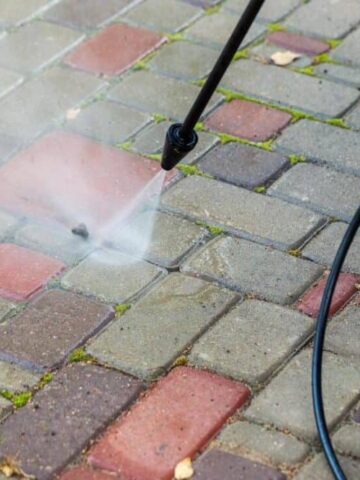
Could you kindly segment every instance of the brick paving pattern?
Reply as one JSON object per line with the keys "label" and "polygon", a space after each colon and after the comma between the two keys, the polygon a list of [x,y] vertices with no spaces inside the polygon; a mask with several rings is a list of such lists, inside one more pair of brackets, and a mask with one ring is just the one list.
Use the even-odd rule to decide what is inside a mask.
{"label": "brick paving pattern", "polygon": [[[173,480],[176,464],[191,456],[194,480],[331,480],[331,475],[318,444],[311,402],[311,345],[325,283],[338,246],[360,201],[360,55],[360,12],[358,0],[267,0],[198,125],[199,145],[160,185],[160,156],[166,130],[173,121],[182,121],[248,0],[0,0],[0,480],[6,480],[9,458],[30,478],[45,480]],[[326,414],[336,450],[349,480],[360,478],[360,352],[360,232],[343,266],[333,301],[325,344],[323,383]],[[278,66],[272,55],[289,51],[300,55],[286,66]],[[153,189],[160,193],[160,200],[150,195]]]}

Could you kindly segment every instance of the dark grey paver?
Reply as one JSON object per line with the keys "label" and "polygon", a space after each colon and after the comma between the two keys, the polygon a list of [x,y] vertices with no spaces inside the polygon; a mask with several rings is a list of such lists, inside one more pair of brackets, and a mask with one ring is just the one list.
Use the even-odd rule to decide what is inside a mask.
{"label": "dark grey paver", "polygon": [[289,164],[287,159],[281,155],[250,147],[235,142],[224,145],[219,145],[213,149],[203,157],[199,164],[201,170],[217,178],[249,189],[253,189],[260,185],[264,185],[274,179]]}
{"label": "dark grey paver", "polygon": [[15,26],[19,24],[29,20],[36,15],[38,15],[42,10],[47,8],[49,2],[46,0],[11,0],[10,2],[7,0],[0,0],[0,25],[6,27]]}
{"label": "dark grey paver", "polygon": [[359,87],[360,85],[360,70],[358,69],[336,64],[329,64],[326,63],[318,65],[315,69],[315,72],[326,77],[331,80],[340,81],[347,83],[354,86]]}
{"label": "dark grey paver", "polygon": [[[259,19],[265,21],[270,21],[274,22],[279,20],[290,13],[294,9],[301,4],[301,0],[268,0],[261,9],[259,13]],[[243,13],[243,12],[248,4],[247,0],[227,0],[224,7],[238,13]]]}
{"label": "dark grey paver", "polygon": [[306,237],[320,226],[323,220],[320,216],[311,213],[301,208],[296,209],[283,202],[275,201],[269,197],[251,192],[241,188],[221,182],[197,176],[192,176],[184,179],[163,195],[162,202],[163,207],[171,211],[179,212],[197,220],[222,226],[227,230],[231,231],[245,238],[250,238],[265,244],[274,245],[282,249],[288,249],[303,242]]}
{"label": "dark grey paver", "polygon": [[[333,443],[337,451],[345,455],[348,455],[360,459],[360,426],[357,424],[353,424],[351,425],[345,425],[338,430],[333,437]],[[359,467],[360,469],[360,462]]]}
{"label": "dark grey paver", "polygon": [[[360,54],[359,50],[360,34],[360,28],[359,28],[353,32],[333,51],[332,56],[339,61],[353,65],[360,66]],[[356,13],[358,16],[358,7]],[[360,14],[357,19],[360,20]]]}
{"label": "dark grey paver", "polygon": [[303,120],[287,128],[280,137],[277,142],[277,146],[289,152],[304,155],[309,159],[329,165],[340,171],[360,176],[360,163],[358,159],[358,152],[360,148],[360,137],[358,133],[353,131],[333,126],[318,122],[312,122],[307,120]]}
{"label": "dark grey paver", "polygon": [[0,68],[0,97],[7,95],[10,92],[15,88],[22,82],[23,78],[20,74],[11,71],[3,68]]}
{"label": "dark grey paver", "polygon": [[339,38],[343,36],[356,26],[360,19],[360,9],[359,11],[357,0],[346,0],[329,2],[328,0],[314,0],[303,5],[299,8],[285,21],[285,25],[291,29],[323,38]]}
{"label": "dark grey paver", "polygon": [[330,351],[340,355],[353,357],[359,359],[360,357],[359,347],[360,335],[360,308],[357,306],[348,306],[345,310],[335,317],[328,327],[325,342],[325,348]]}
{"label": "dark grey paver", "polygon": [[20,29],[11,33],[0,40],[0,65],[7,68],[23,73],[29,73],[42,68],[62,55],[79,42],[83,36],[79,33],[64,27],[41,21],[37,21],[27,25]]}
{"label": "dark grey paver", "polygon": [[231,288],[235,288],[241,292],[254,294],[266,300],[282,304],[289,304],[295,301],[303,292],[321,273],[321,268],[311,263],[267,247],[243,240],[227,237],[221,237],[211,242],[185,262],[181,269],[184,272],[216,280]]}
{"label": "dark grey paver", "polygon": [[[313,415],[308,415],[312,408],[311,389],[311,350],[305,350],[295,357],[278,376],[273,379],[269,384],[252,402],[245,414],[247,419],[257,422],[274,425],[280,429],[290,431],[301,439],[313,442],[317,437],[317,432]],[[326,411],[327,423],[330,429],[337,423],[351,406],[357,396],[357,389],[353,386],[359,383],[360,375],[359,364],[330,353],[324,353],[323,376],[323,389],[326,402]]]}
{"label": "dark grey paver", "polygon": [[62,0],[56,4],[46,12],[45,17],[48,20],[72,27],[79,28],[87,28],[96,27],[108,21],[127,10],[134,2],[133,0]]}
{"label": "dark grey paver", "polygon": [[55,225],[37,224],[28,224],[17,230],[14,238],[16,243],[34,250],[38,250],[43,252],[68,264],[72,264],[78,261],[91,251],[93,248],[89,242],[85,242],[82,238],[71,233],[70,229]]}
{"label": "dark grey paver", "polygon": [[357,129],[360,130],[360,104],[356,104],[358,105],[345,117],[345,119],[352,127]]}
{"label": "dark grey paver", "polygon": [[228,480],[286,480],[286,477],[278,471],[268,466],[225,452],[218,450],[212,450],[201,457],[195,462],[194,467],[195,473],[194,480],[217,480],[221,478]]}
{"label": "dark grey paver", "polygon": [[8,213],[4,212],[5,211],[0,211],[0,240],[2,240],[15,228],[18,223],[18,219]]}
{"label": "dark grey paver", "polygon": [[[328,465],[326,460],[324,456],[319,454],[307,465],[301,469],[299,473],[294,478],[294,480],[333,480],[333,476]],[[355,480],[358,478],[360,469],[360,462],[343,456],[339,456],[339,460],[342,467],[343,468],[348,480]]]}
{"label": "dark grey paver", "polygon": [[0,390],[3,390],[16,392],[24,390],[28,390],[36,385],[40,379],[40,375],[31,372],[23,369],[13,364],[1,361],[0,362]]}
{"label": "dark grey paver", "polygon": [[103,301],[111,303],[123,303],[131,298],[163,273],[161,269],[147,262],[133,258],[113,250],[92,253],[76,267],[65,275],[61,280],[61,284],[64,288],[88,295],[95,296]]}
{"label": "dark grey paver", "polygon": [[208,368],[221,374],[245,381],[246,383],[255,384],[262,382],[307,338],[314,328],[313,320],[295,311],[265,302],[254,300],[246,300],[217,322],[194,346],[189,360],[197,366]]}
{"label": "dark grey paver", "polygon": [[[110,91],[109,97],[114,100],[129,106],[146,112],[162,114],[170,118],[182,121],[199,92],[199,87],[181,82],[175,79],[162,77],[147,71],[139,71],[125,77],[123,81]],[[224,98],[220,95],[214,94],[207,110],[214,108]],[[161,89],[158,88],[161,84]]]}
{"label": "dark grey paver", "polygon": [[28,139],[40,133],[53,121],[63,117],[66,110],[72,108],[98,90],[105,83],[91,75],[76,71],[56,67],[47,71],[42,75],[31,80],[0,101],[0,133],[24,139]]}
{"label": "dark grey paver", "polygon": [[213,67],[218,55],[216,51],[202,46],[183,41],[179,41],[164,46],[156,56],[149,64],[151,68],[163,74],[182,79],[194,80],[202,78],[210,72]]}
{"label": "dark grey paver", "polygon": [[360,179],[355,177],[334,171],[327,168],[308,164],[298,164],[283,175],[269,190],[269,194],[296,203],[303,205],[322,213],[339,218],[349,222],[358,207],[360,198]]}
{"label": "dark grey paver", "polygon": [[222,449],[227,449],[235,452],[247,451],[250,455],[255,454],[258,458],[262,458],[266,461],[278,465],[292,465],[297,464],[303,461],[309,451],[309,446],[301,442],[294,437],[274,430],[244,421],[239,421],[225,427],[216,442]]}
{"label": "dark grey paver", "polygon": [[[141,378],[152,378],[158,375],[182,353],[184,349],[206,329],[237,297],[234,293],[200,280],[178,274],[173,274],[146,296],[121,318],[110,325],[87,349],[93,355],[101,360],[118,368]],[[166,341],[159,341],[159,333],[165,337]]]}
{"label": "dark grey paver", "polygon": [[15,305],[10,302],[6,300],[0,299],[0,322],[3,321],[7,314],[8,314],[13,310],[15,309]]}
{"label": "dark grey paver", "polygon": [[[120,237],[121,238],[114,243],[119,245],[119,248],[131,253],[133,247],[135,251],[139,251],[139,244],[131,244],[131,240],[139,238],[142,244],[140,248],[143,258],[162,266],[173,268],[177,266],[183,256],[191,249],[200,243],[207,233],[207,230],[198,225],[180,217],[150,210],[139,215],[125,228]],[[144,235],[144,230],[149,231],[149,235]]]}
{"label": "dark grey paver", "polygon": [[134,135],[148,123],[150,122],[150,116],[145,114],[120,105],[114,102],[95,102],[85,109],[81,110],[79,114],[73,119],[67,120],[67,127],[80,133],[97,139],[106,143],[117,144],[125,141],[130,137]]}
{"label": "dark grey paver", "polygon": [[28,474],[36,475],[37,480],[46,480],[51,478],[63,468],[87,445],[89,441],[134,400],[141,390],[141,386],[138,381],[111,370],[92,365],[71,365],[55,376],[54,380],[35,396],[33,401],[6,420],[0,429],[2,441],[0,447],[0,457],[9,456],[16,459],[21,468]]}
{"label": "dark grey paver", "polygon": [[359,91],[345,85],[339,89],[337,84],[321,79],[293,72],[288,69],[270,65],[266,65],[250,60],[240,60],[231,66],[222,83],[224,87],[236,90],[248,95],[257,97],[268,102],[293,108],[324,118],[341,116],[359,97]]}
{"label": "dark grey paver", "polygon": [[0,325],[0,359],[11,360],[23,366],[38,370],[49,369],[59,364],[64,360],[71,350],[76,348],[88,339],[91,335],[95,333],[112,318],[114,312],[110,308],[80,296],[71,293],[58,290],[54,290],[45,293],[31,304],[24,312],[11,319],[9,323]]}
{"label": "dark grey paver", "polygon": [[[331,224],[312,240],[306,246],[303,251],[303,256],[323,265],[331,266],[335,258],[336,252],[347,229],[347,225],[341,222],[337,222]],[[360,274],[360,233],[355,238],[352,246],[349,251],[343,267],[344,271]]]}
{"label": "dark grey paver", "polygon": [[203,13],[201,9],[189,4],[184,4],[183,2],[176,0],[169,0],[165,3],[161,0],[146,0],[125,14],[124,21],[158,31],[163,32],[176,32],[183,28],[200,16]]}
{"label": "dark grey paver", "polygon": [[[203,17],[188,29],[185,34],[187,38],[194,40],[207,46],[207,47],[211,46],[215,48],[222,48],[226,42],[238,21],[238,15],[231,15],[225,12],[221,12],[211,15],[207,15]],[[254,23],[241,44],[241,48],[243,48],[256,39],[266,31],[266,27],[258,23]]]}

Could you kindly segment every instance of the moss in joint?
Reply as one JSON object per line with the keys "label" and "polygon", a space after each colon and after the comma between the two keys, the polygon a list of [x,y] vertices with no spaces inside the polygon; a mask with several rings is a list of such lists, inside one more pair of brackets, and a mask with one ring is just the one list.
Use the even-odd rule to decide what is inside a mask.
{"label": "moss in joint", "polygon": [[183,356],[178,357],[174,362],[172,366],[172,368],[174,368],[180,366],[184,366],[188,365],[189,362],[187,357],[185,355],[181,355]]}
{"label": "moss in joint", "polygon": [[317,65],[325,63],[332,64],[336,64],[337,62],[331,58],[331,57],[328,53],[324,53],[314,57],[313,62],[314,65]]}
{"label": "moss in joint", "polygon": [[180,164],[176,167],[186,176],[199,175],[203,175],[203,172],[195,165]]}
{"label": "moss in joint", "polygon": [[29,401],[32,397],[32,392],[28,391],[17,394],[6,390],[4,390],[0,392],[2,397],[12,402],[15,408],[21,408],[25,406]]}
{"label": "moss in joint", "polygon": [[314,67],[312,66],[307,66],[309,67],[298,68],[294,68],[295,71],[299,73],[311,76],[314,76],[315,74]]}
{"label": "moss in joint", "polygon": [[292,249],[288,251],[288,254],[295,257],[301,257],[301,250],[299,249]]}
{"label": "moss in joint", "polygon": [[91,362],[93,361],[93,357],[89,354],[86,351],[84,347],[76,349],[72,352],[69,358],[69,362],[72,363],[87,362]]}
{"label": "moss in joint", "polygon": [[172,34],[170,33],[166,35],[166,37],[169,43],[175,42],[178,41],[184,40],[185,38],[183,33],[176,33]]}
{"label": "moss in joint", "polygon": [[265,186],[257,186],[259,187],[255,187],[254,190],[257,193],[262,194],[266,193],[267,190]]}
{"label": "moss in joint", "polygon": [[306,163],[306,159],[304,155],[300,155],[292,154],[293,155],[289,155],[289,157],[288,157],[291,164],[291,165],[295,165],[299,163]]}
{"label": "moss in joint", "polygon": [[167,120],[167,117],[161,114],[155,113],[152,117],[156,124],[162,123],[163,122]]}
{"label": "moss in joint", "polygon": [[118,318],[125,314],[125,312],[129,310],[131,307],[131,305],[129,304],[119,304],[115,306],[115,313],[117,318]]}
{"label": "moss in joint", "polygon": [[333,49],[339,46],[342,42],[342,40],[330,39],[325,42],[332,48],[330,49]]}
{"label": "moss in joint", "polygon": [[197,122],[195,126],[195,131],[199,132],[203,132],[207,130],[204,123],[202,122]]}
{"label": "moss in joint", "polygon": [[211,235],[216,236],[218,236],[224,233],[225,232],[224,228],[208,224],[204,222],[200,221],[196,221],[195,223],[200,226],[207,229]]}
{"label": "moss in joint", "polygon": [[230,135],[222,133],[218,133],[217,135],[223,145],[227,144],[228,143],[235,142],[255,147],[267,151],[273,151],[273,140],[271,140],[264,142],[254,142],[244,139],[240,138]]}
{"label": "moss in joint", "polygon": [[146,157],[152,159],[150,160],[161,161],[162,157],[163,156],[159,153],[160,154],[150,154],[146,155]]}
{"label": "moss in joint", "polygon": [[349,125],[346,123],[344,119],[340,118],[334,118],[326,121],[326,123],[337,127],[346,129],[350,129]]}
{"label": "moss in joint", "polygon": [[271,32],[278,32],[285,31],[287,30],[285,26],[279,23],[269,23],[267,26],[268,31]]}
{"label": "moss in joint", "polygon": [[132,146],[132,142],[128,141],[130,142],[125,142],[116,144],[115,146],[118,148],[120,148],[127,151],[130,151]]}
{"label": "moss in joint", "polygon": [[233,58],[233,62],[235,62],[241,59],[247,59],[251,56],[250,55],[249,49],[244,49],[237,52],[236,53]]}
{"label": "moss in joint", "polygon": [[218,13],[221,9],[221,5],[217,5],[206,9],[205,11],[205,15],[212,15]]}

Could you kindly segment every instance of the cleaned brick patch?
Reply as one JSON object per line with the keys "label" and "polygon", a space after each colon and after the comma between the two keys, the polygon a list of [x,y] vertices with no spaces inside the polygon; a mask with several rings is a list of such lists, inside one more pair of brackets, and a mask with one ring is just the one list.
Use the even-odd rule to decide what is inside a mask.
{"label": "cleaned brick patch", "polygon": [[58,290],[53,290],[45,293],[35,301],[23,312],[14,317],[9,324],[0,325],[0,358],[13,361],[27,367],[39,370],[49,369],[61,363],[71,351],[79,346],[100,329],[113,317],[113,311],[109,307],[99,304],[80,296]]}
{"label": "cleaned brick patch", "polygon": [[292,118],[290,114],[254,103],[241,100],[235,100],[226,104],[220,108],[206,120],[206,126],[211,129],[256,142],[264,141],[269,139],[286,127]]}
{"label": "cleaned brick patch", "polygon": [[[356,285],[360,282],[360,277],[346,273],[342,273],[339,277],[335,290],[329,313],[330,315],[334,315],[357,291]],[[309,290],[300,301],[297,308],[302,312],[314,318],[318,316],[323,295],[327,280],[327,278],[324,278]]]}
{"label": "cleaned brick patch", "polygon": [[25,300],[43,288],[50,279],[61,272],[66,267],[62,262],[13,244],[0,244],[0,296],[13,300]]}
{"label": "cleaned brick patch", "polygon": [[78,47],[74,52],[69,55],[65,61],[70,66],[91,72],[112,75],[120,74],[125,70],[131,67],[134,63],[160,45],[165,40],[160,36],[147,30],[122,24],[117,24],[108,27],[95,37],[90,39]]}
{"label": "cleaned brick patch", "polygon": [[278,471],[272,468],[229,453],[218,450],[212,450],[195,462],[194,467],[195,473],[194,480],[217,480],[221,479],[228,480],[286,480],[286,477]]}
{"label": "cleaned brick patch", "polygon": [[186,457],[193,455],[208,442],[229,416],[246,401],[250,393],[245,386],[210,373],[179,366],[158,383],[153,390],[124,417],[111,426],[99,442],[90,452],[89,460],[91,464],[131,478],[146,480],[172,480],[175,465]]}
{"label": "cleaned brick patch", "polygon": [[62,475],[60,476],[59,480],[116,480],[116,477],[98,470],[94,470],[90,468],[84,467],[76,467],[67,471]]}
{"label": "cleaned brick patch", "polygon": [[312,56],[318,55],[326,52],[330,49],[329,45],[316,39],[293,33],[284,31],[281,31],[270,34],[267,38],[267,42],[292,51]]}
{"label": "cleaned brick patch", "polygon": [[35,395],[33,401],[6,420],[1,429],[0,458],[7,457],[16,458],[17,462],[27,474],[35,475],[38,480],[46,480],[51,479],[81,451],[93,437],[134,400],[141,390],[141,383],[118,372],[92,365],[71,365],[59,373],[49,385]]}

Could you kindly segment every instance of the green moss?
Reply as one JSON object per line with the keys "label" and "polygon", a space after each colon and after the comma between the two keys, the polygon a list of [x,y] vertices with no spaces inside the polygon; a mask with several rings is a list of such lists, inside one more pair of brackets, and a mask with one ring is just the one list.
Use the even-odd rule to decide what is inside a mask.
{"label": "green moss", "polygon": [[150,154],[146,155],[146,157],[156,161],[161,161],[162,157],[163,156],[159,153],[160,154]]}
{"label": "green moss", "polygon": [[331,47],[331,49],[338,47],[342,42],[342,40],[330,39],[325,42]]}
{"label": "green moss", "polygon": [[259,148],[263,150],[269,151],[273,151],[273,140],[270,140],[266,142],[254,142],[244,139],[240,138],[230,135],[222,133],[217,133],[217,135],[223,145],[227,144],[228,143],[235,142]]}
{"label": "green moss", "polygon": [[202,122],[197,122],[195,126],[195,131],[202,132],[206,131],[206,128],[204,123]]}
{"label": "green moss", "polygon": [[208,224],[204,222],[200,221],[196,221],[195,224],[207,229],[213,236],[217,236],[222,234],[225,232],[224,228]]}
{"label": "green moss", "polygon": [[292,249],[288,251],[288,254],[295,257],[300,257],[301,255],[301,250],[299,249]]}
{"label": "green moss", "polygon": [[292,154],[293,155],[289,155],[289,157],[288,157],[291,164],[291,165],[295,165],[299,163],[305,163],[306,161],[306,159],[304,155],[300,155]]}
{"label": "green moss", "polygon": [[234,63],[235,62],[242,59],[247,59],[251,56],[250,55],[249,49],[244,49],[237,52],[236,53],[233,58]]}
{"label": "green moss", "polygon": [[279,23],[269,23],[267,26],[268,31],[271,32],[277,32],[286,31],[286,27],[283,25]]}
{"label": "green moss", "polygon": [[184,366],[188,365],[189,362],[187,357],[185,355],[181,355],[183,356],[178,357],[174,362],[172,366],[174,368],[180,366]]}
{"label": "green moss", "polygon": [[131,305],[129,304],[119,304],[115,306],[115,309],[116,317],[121,317],[127,311],[131,308]]}
{"label": "green moss", "polygon": [[307,66],[309,67],[298,68],[294,68],[295,71],[299,73],[311,76],[314,76],[315,74],[314,67],[312,66]]}
{"label": "green moss", "polygon": [[154,115],[152,116],[155,122],[156,123],[158,124],[163,122],[167,120],[167,117],[161,114],[155,113],[156,114],[152,114]]}
{"label": "green moss", "polygon": [[85,362],[89,362],[93,360],[92,356],[87,353],[84,347],[76,349],[72,352],[69,358],[69,362],[72,363]]}
{"label": "green moss", "polygon": [[205,79],[201,79],[199,80],[195,80],[191,82],[194,86],[195,85],[202,87],[205,83],[206,81]]}
{"label": "green moss", "polygon": [[195,165],[179,164],[180,165],[177,165],[178,170],[179,170],[186,176],[198,175],[202,175],[204,173]]}
{"label": "green moss", "polygon": [[205,15],[212,15],[218,13],[221,9],[221,5],[217,5],[206,9],[205,11]]}
{"label": "green moss", "polygon": [[40,383],[42,387],[50,383],[53,379],[53,373],[49,372],[41,376]]}
{"label": "green moss", "polygon": [[314,57],[313,62],[314,65],[318,65],[324,63],[332,64],[336,64],[337,62],[332,59],[328,53],[324,53]]}
{"label": "green moss", "polygon": [[125,142],[116,144],[115,146],[118,148],[120,148],[127,151],[131,150],[132,144],[132,143],[130,140],[129,142]]}
{"label": "green moss", "polygon": [[259,186],[255,188],[254,187],[254,191],[257,193],[261,194],[266,193],[266,189],[267,190],[265,186]]}
{"label": "green moss", "polygon": [[136,62],[132,68],[133,71],[148,70],[149,70],[149,67],[146,61],[142,60],[138,60],[140,61]]}
{"label": "green moss", "polygon": [[25,406],[29,401],[32,397],[32,392],[24,392],[17,394],[14,393],[6,390],[4,390],[0,392],[3,397],[12,402],[15,408],[20,408]]}
{"label": "green moss", "polygon": [[178,41],[184,40],[184,38],[185,38],[183,33],[179,33],[175,33],[174,34],[170,33],[166,35],[167,38],[169,43],[175,42]]}
{"label": "green moss", "polygon": [[340,118],[334,118],[326,121],[326,123],[334,126],[346,129],[350,129],[350,128],[347,123],[346,123],[344,119]]}

